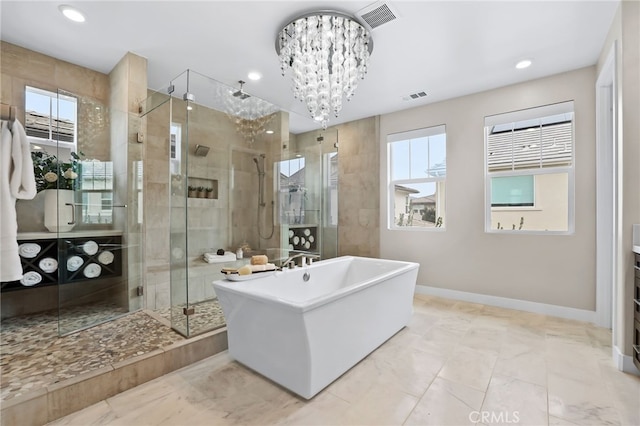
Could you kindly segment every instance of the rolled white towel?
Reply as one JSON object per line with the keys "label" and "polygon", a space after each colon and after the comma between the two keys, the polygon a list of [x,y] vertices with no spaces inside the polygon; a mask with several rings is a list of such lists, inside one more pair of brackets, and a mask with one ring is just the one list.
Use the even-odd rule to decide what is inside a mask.
{"label": "rolled white towel", "polygon": [[19,255],[25,258],[32,258],[36,257],[41,250],[41,246],[39,244],[33,243],[24,243],[19,245]]}
{"label": "rolled white towel", "polygon": [[29,271],[24,274],[22,279],[20,281],[22,285],[27,286],[33,286],[41,282],[42,280],[42,276],[37,272],[33,271]]}
{"label": "rolled white towel", "polygon": [[101,268],[98,264],[94,263],[90,263],[84,268],[83,273],[85,277],[90,278],[95,278],[101,275]]}
{"label": "rolled white towel", "polygon": [[86,254],[90,255],[94,255],[97,253],[98,249],[98,245],[95,241],[89,240],[90,241],[86,241],[83,245],[83,250]]}
{"label": "rolled white towel", "polygon": [[83,265],[84,261],[81,257],[77,256],[73,256],[67,259],[67,270],[72,272],[76,271]]}
{"label": "rolled white towel", "polygon": [[58,266],[58,261],[50,257],[40,259],[39,266],[41,270],[47,273],[50,273],[55,272]]}
{"label": "rolled white towel", "polygon": [[111,264],[113,262],[114,258],[114,254],[110,251],[104,251],[99,254],[98,259],[99,262],[105,265]]}

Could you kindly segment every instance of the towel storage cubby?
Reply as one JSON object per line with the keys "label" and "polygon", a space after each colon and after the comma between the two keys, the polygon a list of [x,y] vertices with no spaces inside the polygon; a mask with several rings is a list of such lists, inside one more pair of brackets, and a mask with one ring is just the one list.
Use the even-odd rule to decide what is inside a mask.
{"label": "towel storage cubby", "polygon": [[[31,273],[31,277],[41,276],[41,281],[30,285],[24,284],[19,281],[2,283],[2,292],[35,288],[54,285],[116,277],[121,276],[122,272],[122,235],[109,235],[107,236],[64,236],[60,238],[18,238],[18,244],[31,249],[27,256],[21,254],[20,258],[24,274]],[[53,261],[57,262],[57,268],[53,269]]]}

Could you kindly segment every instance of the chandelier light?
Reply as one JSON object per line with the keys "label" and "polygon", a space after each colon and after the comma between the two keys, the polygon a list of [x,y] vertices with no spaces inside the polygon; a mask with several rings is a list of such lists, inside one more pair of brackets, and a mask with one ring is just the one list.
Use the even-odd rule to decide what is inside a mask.
{"label": "chandelier light", "polygon": [[288,68],[292,68],[293,90],[294,97],[305,103],[310,115],[326,129],[330,114],[338,115],[342,107],[344,97],[349,100],[353,97],[359,80],[364,79],[368,69],[370,54],[373,49],[373,42],[367,29],[352,17],[336,11],[319,11],[300,16],[289,23],[279,32],[276,42],[276,50],[279,56],[283,77]]}

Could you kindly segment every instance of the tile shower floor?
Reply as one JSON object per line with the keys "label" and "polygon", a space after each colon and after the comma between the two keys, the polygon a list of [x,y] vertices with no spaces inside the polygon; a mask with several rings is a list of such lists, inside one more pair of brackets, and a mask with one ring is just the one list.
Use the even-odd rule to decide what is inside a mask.
{"label": "tile shower floor", "polygon": [[611,363],[611,332],[589,324],[511,310],[418,295],[414,302],[414,315],[410,324],[310,401],[303,400],[234,361],[224,352],[124,392],[52,423],[56,425],[257,425],[280,424],[303,425],[455,425],[471,424],[568,425],[640,425],[640,378],[617,371]]}
{"label": "tile shower floor", "polygon": [[[61,381],[137,356],[168,346],[185,338],[169,328],[170,308],[155,313],[139,311],[91,328],[63,337],[58,337],[58,311],[53,311],[5,319],[0,326],[0,401],[8,400]],[[97,319],[105,318],[110,314],[116,315],[124,313],[118,307],[106,305],[93,305],[74,308],[64,313],[64,328],[77,328],[85,326]],[[207,331],[224,326],[224,317],[216,299],[199,304],[197,324],[203,332],[209,323]]]}
{"label": "tile shower floor", "polygon": [[[216,298],[189,305],[194,309],[195,313],[188,317],[188,325],[191,336],[207,331],[211,331],[219,328],[225,326],[225,318],[221,306]],[[154,311],[170,324],[173,318],[173,324],[175,328],[182,331],[186,331],[187,327],[187,316],[184,315],[183,309],[187,305],[179,305],[168,308],[161,309]]]}

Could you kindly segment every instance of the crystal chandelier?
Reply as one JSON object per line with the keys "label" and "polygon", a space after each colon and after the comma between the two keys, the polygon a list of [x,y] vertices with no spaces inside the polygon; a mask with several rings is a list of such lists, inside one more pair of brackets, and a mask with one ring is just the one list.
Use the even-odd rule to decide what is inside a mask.
{"label": "crystal chandelier", "polygon": [[329,116],[332,112],[337,117],[342,107],[343,96],[349,101],[354,94],[359,80],[364,78],[367,72],[370,54],[373,49],[373,42],[368,31],[352,17],[336,11],[320,11],[303,15],[288,23],[279,33],[276,42],[276,50],[279,56],[283,76],[288,68],[292,68],[293,88],[294,97],[305,103],[312,118],[322,123],[323,129],[327,127]]}

